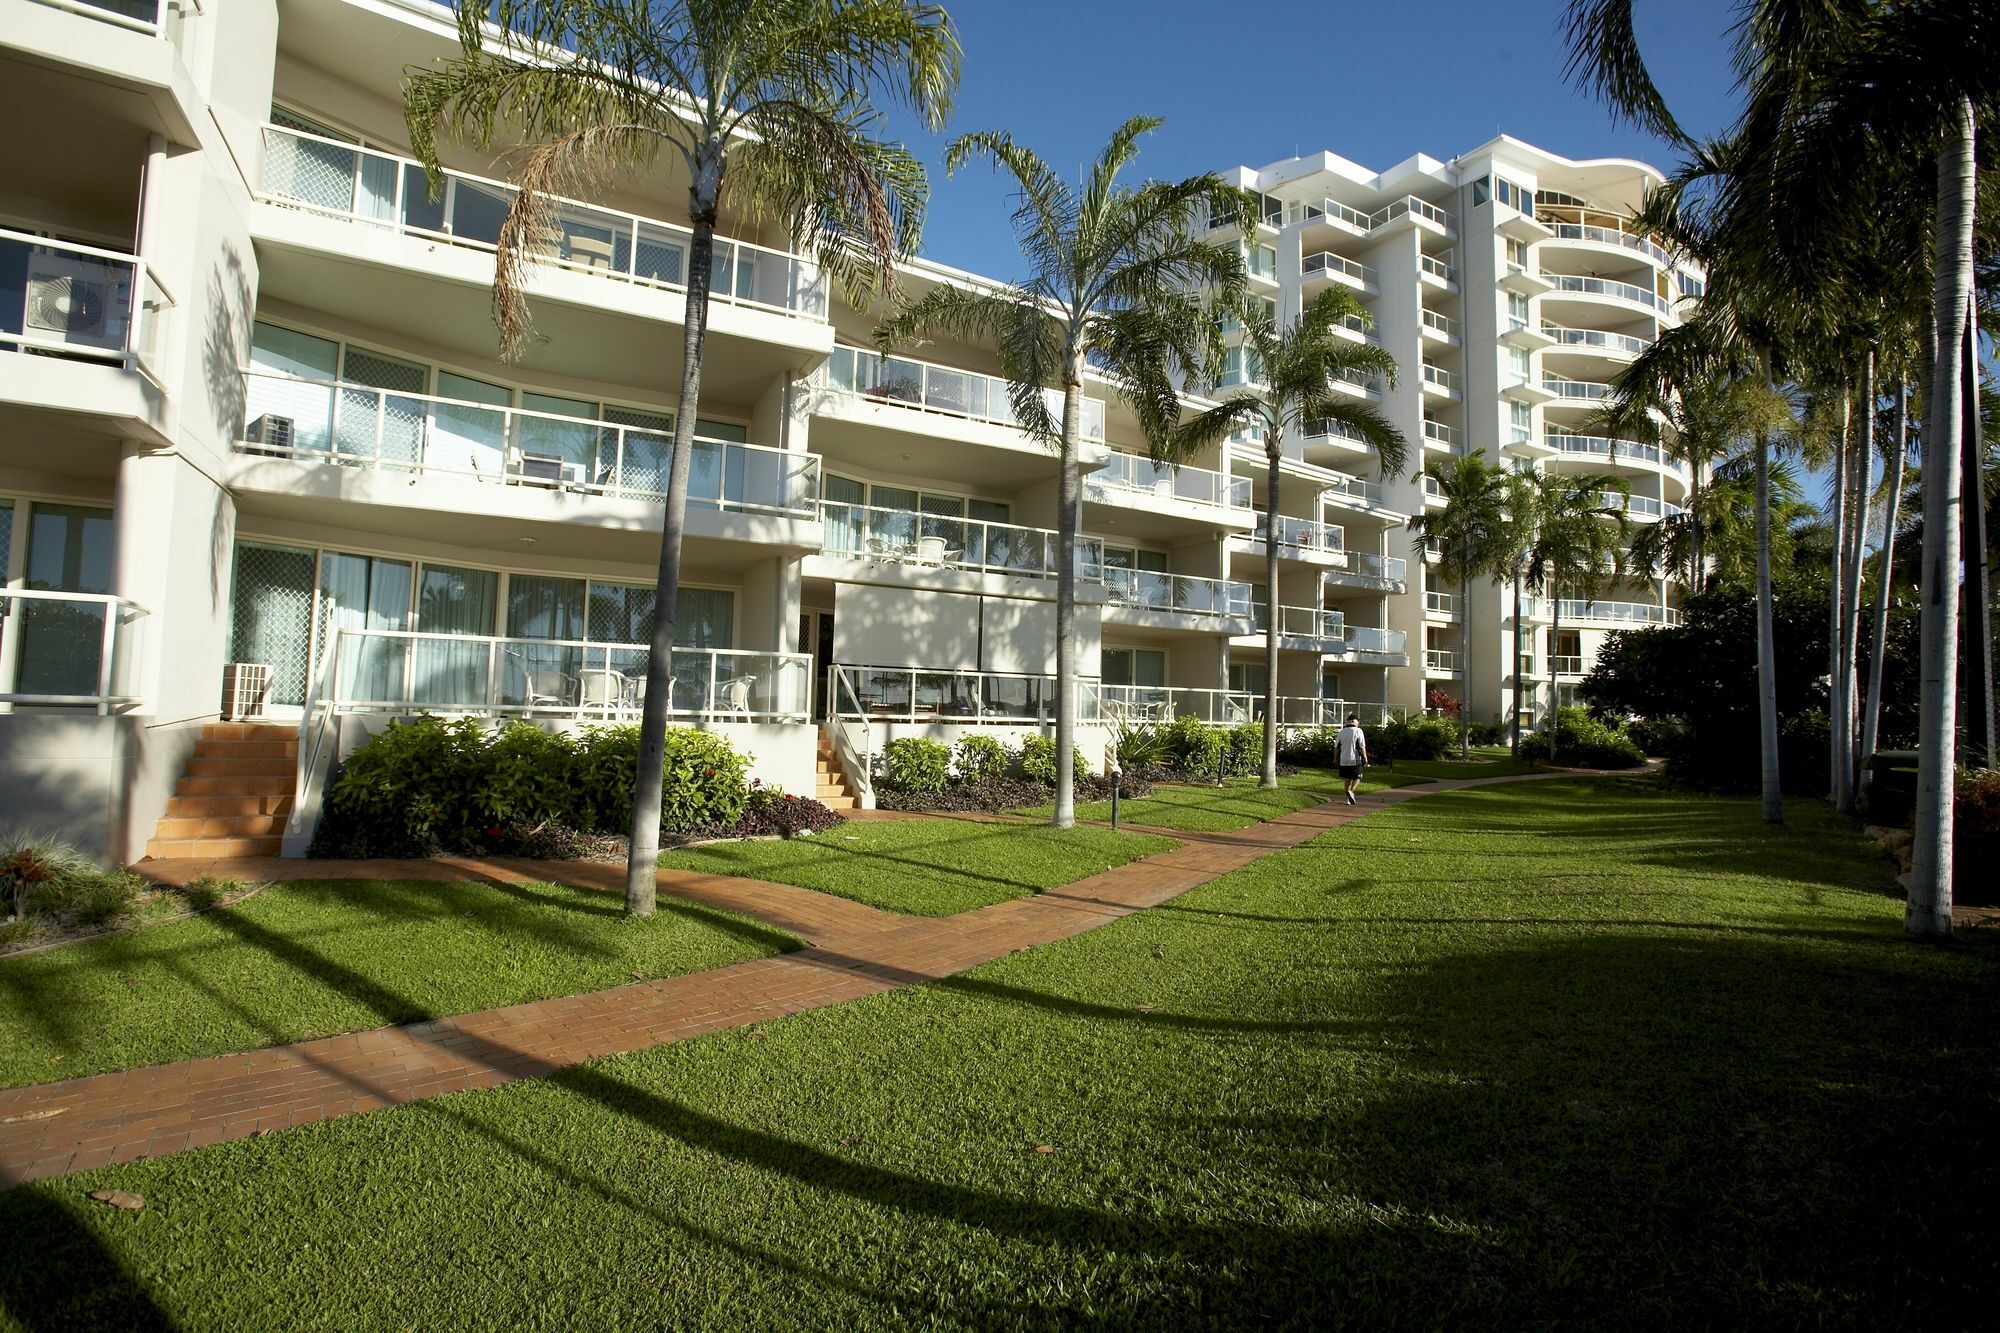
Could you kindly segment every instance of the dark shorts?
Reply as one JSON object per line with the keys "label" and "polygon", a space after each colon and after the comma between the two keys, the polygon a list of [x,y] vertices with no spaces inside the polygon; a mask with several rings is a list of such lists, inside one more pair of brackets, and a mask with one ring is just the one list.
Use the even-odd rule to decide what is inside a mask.
{"label": "dark shorts", "polygon": [[1344,779],[1351,780],[1360,778],[1363,774],[1364,765],[1358,764],[1352,765],[1339,765],[1339,774]]}

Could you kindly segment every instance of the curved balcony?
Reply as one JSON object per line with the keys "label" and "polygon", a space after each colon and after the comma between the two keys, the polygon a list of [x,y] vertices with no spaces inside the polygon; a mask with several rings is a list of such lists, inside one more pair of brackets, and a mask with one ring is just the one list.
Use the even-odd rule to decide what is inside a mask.
{"label": "curved balcony", "polygon": [[1652,313],[1671,314],[1671,303],[1651,289],[1615,280],[1575,275],[1550,273],[1543,275],[1551,285],[1551,293],[1605,298],[1640,305]]}
{"label": "curved balcony", "polygon": [[1658,468],[1683,481],[1688,477],[1687,464],[1669,454],[1656,444],[1644,442],[1553,432],[1543,436],[1546,446],[1564,456],[1604,459],[1608,464],[1642,463]]}
{"label": "curved balcony", "polygon": [[1084,474],[1084,498],[1098,502],[1129,504],[1138,496],[1153,500],[1175,500],[1236,510],[1248,510],[1251,505],[1251,480],[1193,466],[1164,464],[1137,455],[1115,452],[1108,455],[1104,468]]}
{"label": "curved balcony", "polygon": [[1542,334],[1550,340],[1551,350],[1599,353],[1615,359],[1628,360],[1643,353],[1652,345],[1652,340],[1626,334],[1545,324],[1541,328]]}
{"label": "curved balcony", "polygon": [[1590,406],[1610,400],[1614,394],[1613,386],[1607,383],[1567,379],[1554,376],[1545,376],[1540,385],[1561,406]]}
{"label": "curved balcony", "polygon": [[1561,618],[1565,624],[1576,622],[1598,622],[1642,626],[1678,626],[1682,621],[1679,609],[1650,603],[1566,600],[1560,602]]}
{"label": "curved balcony", "polygon": [[1649,239],[1621,229],[1562,222],[1547,222],[1552,234],[1549,240],[1580,242],[1621,249],[1642,255],[1663,268],[1671,269],[1674,263],[1673,257],[1663,248]]}
{"label": "curved balcony", "polygon": [[[898,356],[886,356],[864,349],[843,345],[834,347],[825,366],[815,373],[815,382],[829,390],[888,405],[1013,427],[1020,425],[1013,409],[1009,382],[1002,378]],[[1106,400],[1087,396],[1081,399],[1081,439],[1100,442],[1105,438]],[[1045,389],[1042,396],[1053,418],[1060,421],[1062,411],[1061,394]]]}

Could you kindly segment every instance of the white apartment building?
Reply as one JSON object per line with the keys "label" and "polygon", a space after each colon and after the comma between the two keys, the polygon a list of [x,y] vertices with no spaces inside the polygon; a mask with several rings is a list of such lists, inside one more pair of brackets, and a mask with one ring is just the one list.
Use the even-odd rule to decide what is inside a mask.
{"label": "white apartment building", "polygon": [[[111,858],[303,850],[332,764],[389,719],[430,712],[573,727],[638,715],[681,343],[685,184],[645,180],[564,209],[558,244],[533,277],[534,347],[503,364],[490,314],[494,239],[509,194],[501,155],[448,148],[441,199],[409,154],[400,101],[404,67],[456,53],[450,11],[423,0],[0,0],[0,113],[19,128],[0,149],[0,833],[52,833]],[[894,735],[1025,734],[1053,726],[1054,458],[1013,424],[991,349],[945,345],[886,359],[871,349],[878,312],[849,310],[784,238],[724,218],[707,347],[673,668],[675,718],[728,733],[767,782],[870,799],[870,762]],[[1300,441],[1283,514],[1281,587],[1262,589],[1262,448],[1241,440],[1175,470],[1152,466],[1133,415],[1102,387],[1088,399],[1078,607],[1082,718],[1256,715],[1265,607],[1284,624],[1281,716],[1289,724],[1421,703],[1428,652],[1450,652],[1460,611],[1489,639],[1513,608],[1497,594],[1463,610],[1428,594],[1402,525],[1422,499],[1410,480],[1385,483],[1368,451],[1331,436]],[[1384,341],[1412,369],[1384,399],[1410,436],[1447,449],[1481,443],[1550,466],[1599,458],[1563,428],[1586,387],[1667,315],[1672,265],[1615,226],[1650,174],[1634,164],[1571,164],[1503,140],[1449,167],[1420,158],[1379,179],[1328,156],[1243,174],[1271,201],[1252,253],[1272,299],[1289,303],[1326,280],[1359,283]],[[1489,194],[1506,187],[1563,191],[1576,221],[1544,221]],[[1680,474],[1621,450],[1658,504],[1679,498]],[[1512,680],[1475,661],[1475,698],[1502,701]],[[907,285],[984,280],[915,261]],[[1102,760],[1105,728],[1084,726],[1085,755]],[[272,724],[269,732],[219,731],[223,718]]]}
{"label": "white apartment building", "polygon": [[[1627,517],[1640,524],[1677,512],[1688,492],[1688,470],[1651,443],[1606,440],[1589,429],[1612,378],[1702,291],[1702,275],[1632,229],[1626,221],[1662,176],[1644,163],[1624,160],[1571,161],[1503,135],[1444,163],[1420,154],[1380,174],[1327,152],[1229,172],[1230,180],[1262,198],[1262,226],[1240,243],[1281,324],[1327,286],[1341,284],[1359,296],[1373,323],[1349,333],[1390,350],[1399,367],[1397,383],[1356,382],[1350,392],[1380,406],[1410,444],[1410,465],[1399,479],[1385,478],[1371,449],[1333,429],[1286,441],[1287,482],[1279,532],[1289,558],[1294,531],[1338,545],[1363,522],[1363,559],[1344,570],[1313,571],[1303,557],[1280,570],[1288,621],[1319,611],[1354,624],[1393,626],[1412,640],[1381,686],[1343,660],[1315,660],[1308,644],[1280,652],[1281,691],[1306,690],[1317,673],[1329,698],[1355,690],[1416,711],[1439,689],[1464,702],[1470,721],[1500,721],[1517,705],[1535,717],[1585,673],[1608,631],[1677,620],[1667,583],[1624,583],[1587,602],[1563,592],[1558,640],[1550,602],[1483,580],[1474,582],[1469,606],[1419,553],[1408,527],[1357,520],[1357,494],[1394,515],[1442,504],[1421,474],[1424,463],[1482,449],[1490,464],[1618,474],[1632,485]],[[1234,683],[1261,683],[1261,651],[1247,642],[1235,649]],[[1262,472],[1262,442],[1245,439],[1236,465]],[[1257,544],[1243,547],[1237,577],[1261,578]],[[1524,619],[1523,660],[1511,670],[1515,617]],[[1232,382],[1255,384],[1256,366],[1231,361]]]}
{"label": "white apartment building", "polygon": [[[303,849],[331,763],[390,718],[432,712],[575,726],[637,716],[681,343],[685,184],[660,179],[564,209],[560,242],[534,277],[535,345],[502,364],[490,312],[494,238],[509,195],[500,155],[453,151],[441,199],[409,156],[400,98],[404,67],[456,53],[450,12],[423,0],[0,0],[0,109],[16,127],[0,157],[0,832],[54,833],[110,857]],[[945,346],[886,361],[869,348],[879,311],[848,310],[784,239],[725,218],[707,349],[673,671],[676,718],[729,733],[764,778],[794,790],[869,789],[868,764],[894,734],[1025,733],[1053,725],[1054,458],[1013,425],[991,349]],[[1252,699],[1231,687],[1230,653],[1257,629],[1251,587],[1231,574],[1258,523],[1253,485],[1222,450],[1172,471],[1151,466],[1134,416],[1106,390],[1089,398],[1079,609],[1083,716],[1251,717]],[[1363,664],[1356,701],[1379,706],[1403,639],[1374,614],[1301,623],[1298,641],[1320,657]],[[1340,549],[1300,529],[1300,576],[1352,570],[1357,547],[1386,565],[1385,535],[1400,517],[1357,497],[1371,536]],[[1286,707],[1311,722],[1323,706],[1316,670]],[[982,279],[913,262],[909,286]],[[219,717],[273,723],[269,733],[218,730]],[[1084,727],[1084,752],[1102,760],[1104,728]]]}

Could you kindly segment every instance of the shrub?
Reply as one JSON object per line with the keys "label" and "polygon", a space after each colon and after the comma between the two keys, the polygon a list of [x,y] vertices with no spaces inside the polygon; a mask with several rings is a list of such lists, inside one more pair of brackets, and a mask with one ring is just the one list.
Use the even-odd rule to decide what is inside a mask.
{"label": "shrub", "polygon": [[1370,757],[1378,763],[1388,759],[1435,760],[1444,758],[1459,747],[1459,736],[1455,725],[1438,717],[1396,718],[1368,731]]}
{"label": "shrub", "polygon": [[178,893],[189,909],[197,912],[209,910],[225,897],[232,897],[243,892],[245,885],[239,880],[203,875],[178,888]]}
{"label": "shrub", "polygon": [[[1023,775],[1027,780],[1052,789],[1056,783],[1056,750],[1054,737],[1039,735],[1028,735],[1023,737],[1018,757],[1019,766]],[[1073,770],[1076,785],[1080,790],[1091,778],[1087,761],[1080,748],[1072,751]]]}
{"label": "shrub", "polygon": [[953,762],[956,777],[962,782],[978,783],[1004,778],[1009,762],[1006,747],[993,737],[973,732],[961,738],[954,749]]}
{"label": "shrub", "polygon": [[1954,804],[1954,897],[1970,904],[1990,904],[1995,901],[1992,866],[2000,862],[2000,770],[1990,769],[1961,769],[1956,778]]}
{"label": "shrub", "polygon": [[125,870],[107,871],[77,849],[55,840],[17,837],[0,846],[0,881],[9,895],[8,905],[23,922],[32,916],[63,920],[77,927],[95,927],[127,916],[143,886],[138,877]]}
{"label": "shrub", "polygon": [[411,722],[393,721],[349,755],[327,793],[320,835],[315,838],[315,855],[428,857],[446,848],[466,845],[487,822],[476,814],[484,781],[485,743],[478,721],[468,718],[448,722],[431,716]]}
{"label": "shrub", "polygon": [[1151,722],[1120,722],[1117,727],[1114,740],[1120,769],[1126,771],[1140,770],[1162,766],[1165,749],[1162,729]]}
{"label": "shrub", "polygon": [[790,795],[775,787],[752,786],[739,832],[746,835],[773,834],[786,838],[805,836],[835,827],[841,822],[841,816],[819,801]]}
{"label": "shrub", "polygon": [[1263,755],[1263,729],[1261,724],[1244,724],[1229,730],[1225,735],[1227,772],[1238,775],[1256,774],[1261,771]]}
{"label": "shrub", "polygon": [[588,823],[580,810],[580,789],[576,778],[577,746],[568,736],[552,733],[530,723],[517,721],[502,728],[486,746],[481,783],[476,800],[479,826],[536,825],[554,824],[575,828]]}
{"label": "shrub", "polygon": [[[672,726],[666,731],[661,812],[662,832],[681,833],[721,829],[734,825],[741,816],[748,793],[747,760],[720,734]],[[591,803],[586,829],[616,834],[630,832],[638,752],[638,728],[635,723],[588,729],[584,734],[576,759],[576,779]]]}
{"label": "shrub", "polygon": [[1507,725],[1503,723],[1474,723],[1469,725],[1470,741],[1472,745],[1489,747],[1510,744],[1511,738]]}
{"label": "shrub", "polygon": [[1336,766],[1338,761],[1337,729],[1328,727],[1293,731],[1280,737],[1279,755],[1280,761],[1304,767],[1327,768]]}
{"label": "shrub", "polygon": [[[1555,727],[1555,739],[1560,743],[1555,747],[1554,762],[1572,766],[1608,769],[1621,769],[1642,766],[1645,757],[1630,737],[1590,715],[1582,708],[1568,707],[1559,711]],[[1551,760],[1551,735],[1545,731],[1522,737],[1522,757],[1542,761]]]}
{"label": "shrub", "polygon": [[1647,756],[1664,757],[1675,752],[1685,742],[1688,732],[1687,725],[1676,719],[1637,718],[1625,726],[1625,733]]}
{"label": "shrub", "polygon": [[902,737],[887,742],[882,753],[881,783],[886,786],[909,791],[936,792],[944,788],[951,762],[951,749],[941,742],[923,737]]}
{"label": "shrub", "polygon": [[1225,737],[1223,731],[1190,716],[1180,716],[1161,728],[1161,762],[1165,767],[1210,776],[1216,772],[1224,753]]}

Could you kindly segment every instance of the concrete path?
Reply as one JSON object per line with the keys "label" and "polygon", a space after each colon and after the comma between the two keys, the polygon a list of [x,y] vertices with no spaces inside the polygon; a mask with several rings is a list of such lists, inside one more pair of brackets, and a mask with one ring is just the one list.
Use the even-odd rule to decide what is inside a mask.
{"label": "concrete path", "polygon": [[[662,870],[660,892],[751,915],[809,941],[801,951],[689,975],[247,1052],[0,1091],[0,1188],[41,1177],[140,1159],[476,1087],[494,1086],[585,1061],[764,1021],[954,974],[1029,947],[1064,939],[1148,907],[1352,820],[1423,795],[1532,778],[1448,780],[1368,794],[1357,807],[1328,803],[1225,834],[1158,829],[1183,845],[1047,892],[943,918],[905,916],[801,888],[736,878]],[[509,883],[554,881],[623,893],[622,865],[459,858],[404,861],[315,862],[259,859],[149,863],[154,876],[183,882],[207,873],[252,882],[306,878],[457,879]]]}

